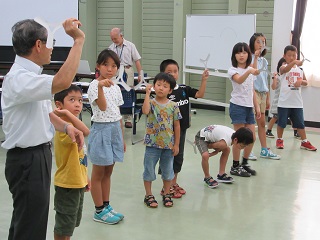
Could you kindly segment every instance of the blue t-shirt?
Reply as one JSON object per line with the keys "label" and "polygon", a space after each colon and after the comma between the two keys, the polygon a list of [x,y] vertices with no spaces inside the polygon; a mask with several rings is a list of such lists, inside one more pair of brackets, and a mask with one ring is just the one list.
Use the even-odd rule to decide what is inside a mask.
{"label": "blue t-shirt", "polygon": [[[261,72],[260,73],[260,74],[256,76],[256,80],[254,82],[254,89],[259,92],[269,92],[268,83],[268,73],[265,71]],[[257,64],[257,68],[260,69],[263,67],[263,62],[265,67],[268,67],[268,61],[263,57],[259,57],[258,60]],[[254,61],[254,55],[252,55],[252,65]]]}

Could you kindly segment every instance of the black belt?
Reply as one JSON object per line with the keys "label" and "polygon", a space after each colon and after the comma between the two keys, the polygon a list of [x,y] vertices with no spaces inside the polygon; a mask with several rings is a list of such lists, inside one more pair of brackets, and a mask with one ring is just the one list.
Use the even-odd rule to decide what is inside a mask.
{"label": "black belt", "polygon": [[127,69],[131,68],[131,65],[123,66]]}
{"label": "black belt", "polygon": [[10,151],[19,151],[28,150],[32,150],[44,148],[50,148],[52,144],[51,142],[47,142],[36,146],[32,146],[24,148],[17,147],[7,150]]}
{"label": "black belt", "polygon": [[254,90],[258,93],[264,94],[269,93],[267,91],[263,91],[261,92],[257,90]]}

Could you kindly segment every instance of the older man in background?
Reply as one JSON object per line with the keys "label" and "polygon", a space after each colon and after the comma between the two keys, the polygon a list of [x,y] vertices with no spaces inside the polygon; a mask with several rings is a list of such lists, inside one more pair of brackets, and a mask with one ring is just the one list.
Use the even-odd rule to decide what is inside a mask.
{"label": "older man in background", "polygon": [[[140,73],[142,69],[140,61],[141,57],[135,46],[132,42],[129,41],[124,39],[123,36],[122,32],[120,28],[113,28],[110,32],[110,37],[113,43],[108,47],[115,52],[118,55],[122,65],[124,66],[124,69],[127,76],[127,83],[130,87],[134,86],[134,73],[133,64],[135,64],[138,74],[138,80],[139,82],[141,78]],[[132,128],[132,116],[130,115],[124,115],[124,120],[126,129],[127,128]]]}

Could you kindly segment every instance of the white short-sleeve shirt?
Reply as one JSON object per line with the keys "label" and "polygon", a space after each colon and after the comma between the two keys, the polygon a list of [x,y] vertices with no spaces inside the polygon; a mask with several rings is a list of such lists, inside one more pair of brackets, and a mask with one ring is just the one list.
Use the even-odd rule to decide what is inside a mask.
{"label": "white short-sleeve shirt", "polygon": [[1,103],[3,114],[3,126],[2,126],[5,136],[5,140],[2,144],[2,147],[6,149],[11,149],[15,147],[19,147],[24,148],[39,145],[51,141],[54,135],[55,131],[54,127],[50,121],[49,115],[52,111],[52,84],[54,76],[43,74],[41,74],[42,68],[33,62],[23,57],[16,56],[15,61],[9,72],[5,77],[2,87],[2,92]]}
{"label": "white short-sleeve shirt", "polygon": [[200,137],[204,137],[206,142],[217,142],[221,140],[223,140],[226,142],[227,146],[231,146],[232,144],[232,140],[231,138],[233,134],[235,131],[232,129],[228,127],[220,125],[210,125],[200,130]]}
{"label": "white short-sleeve shirt", "polygon": [[236,74],[242,75],[252,67],[245,68],[247,69],[231,67],[228,71],[228,74],[231,81],[232,82],[233,90],[231,93],[231,97],[230,102],[231,102],[237,105],[247,107],[253,107],[253,81],[256,79],[254,75],[250,74],[246,80],[241,84],[239,84],[232,79],[232,77]]}
{"label": "white short-sleeve shirt", "polygon": [[119,57],[121,61],[121,65],[128,66],[133,66],[133,65],[136,61],[141,59],[141,57],[135,45],[131,42],[124,39],[123,38],[123,42],[122,46],[118,46],[114,43],[109,46],[110,49],[116,53]]}
{"label": "white short-sleeve shirt", "polygon": [[117,84],[113,85],[110,87],[103,87],[104,96],[105,96],[107,104],[107,108],[105,111],[101,111],[98,106],[95,100],[99,99],[98,98],[98,83],[99,81],[95,79],[90,84],[88,90],[88,98],[92,109],[93,115],[91,119],[94,122],[114,122],[118,121],[123,118],[122,117],[120,113],[120,111],[119,106],[123,105],[123,101],[122,94],[120,88]]}
{"label": "white short-sleeve shirt", "polygon": [[303,70],[296,66],[296,67],[291,68],[291,69],[288,73],[284,74],[281,75],[281,84],[279,98],[278,103],[278,107],[287,108],[303,108],[303,102],[301,94],[301,87],[294,87],[295,82],[299,79],[303,79]]}

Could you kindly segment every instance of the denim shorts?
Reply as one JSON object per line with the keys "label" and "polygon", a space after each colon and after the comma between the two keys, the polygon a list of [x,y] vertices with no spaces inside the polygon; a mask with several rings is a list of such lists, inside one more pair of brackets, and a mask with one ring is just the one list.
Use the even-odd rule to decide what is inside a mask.
{"label": "denim shorts", "polygon": [[292,122],[292,127],[294,128],[303,129],[305,128],[304,121],[303,108],[286,108],[278,107],[278,126],[282,128],[285,128],[287,124],[287,120],[289,117]]}
{"label": "denim shorts", "polygon": [[75,228],[79,226],[82,217],[82,213],[84,196],[85,188],[76,189],[66,188],[55,186],[54,206],[55,212],[56,210],[55,221],[54,231],[57,235],[64,236],[72,236]]}
{"label": "denim shorts", "polygon": [[160,166],[161,170],[162,179],[168,181],[173,179],[174,177],[173,164],[173,160],[174,158],[173,153],[171,149],[163,149],[151,147],[149,147],[147,145],[144,158],[144,165],[143,180],[146,181],[154,181],[156,178],[155,168],[158,161]]}
{"label": "denim shorts", "polygon": [[246,107],[234,104],[235,103],[230,102],[229,113],[230,117],[232,121],[231,123],[234,124],[256,124],[255,119],[252,107]]}
{"label": "denim shorts", "polygon": [[93,122],[88,139],[88,156],[92,163],[99,166],[108,166],[112,165],[116,162],[123,162],[124,154],[124,148],[123,141],[122,132],[120,124],[120,120],[116,122],[111,122],[101,123]]}

